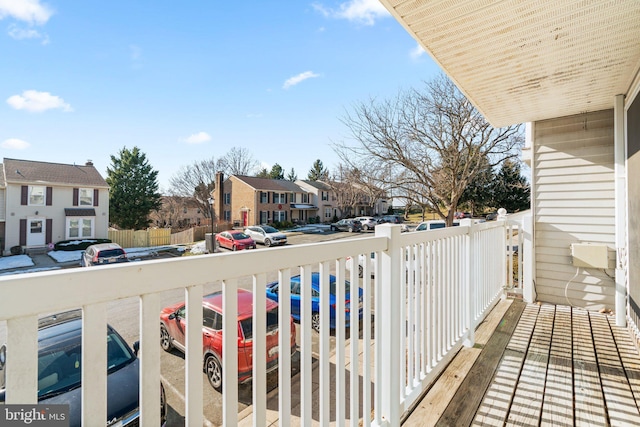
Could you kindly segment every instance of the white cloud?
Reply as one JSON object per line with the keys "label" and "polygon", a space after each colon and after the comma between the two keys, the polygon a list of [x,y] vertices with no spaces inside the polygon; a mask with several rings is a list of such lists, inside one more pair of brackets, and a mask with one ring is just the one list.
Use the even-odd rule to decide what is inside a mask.
{"label": "white cloud", "polygon": [[375,24],[376,20],[390,16],[390,14],[384,6],[377,0],[350,0],[339,5],[338,9],[334,9],[328,8],[321,4],[317,3],[311,4],[314,9],[325,17],[332,17],[338,19],[344,19],[364,25],[370,26]]}
{"label": "white cloud", "polygon": [[288,88],[296,85],[307,79],[319,77],[319,74],[314,73],[311,71],[306,71],[302,73],[301,73],[286,80],[283,85],[283,89],[288,89]]}
{"label": "white cloud", "polygon": [[426,52],[420,44],[417,44],[409,53],[411,58],[415,60],[426,54]]}
{"label": "white cloud", "polygon": [[3,148],[13,150],[21,150],[26,149],[30,147],[30,145],[28,142],[15,138],[9,138],[2,142],[0,145]]}
{"label": "white cloud", "polygon": [[211,140],[211,136],[208,133],[204,132],[198,132],[200,133],[193,134],[186,138],[182,139],[182,142],[184,142],[188,144],[200,144]]}
{"label": "white cloud", "polygon": [[35,90],[27,90],[22,93],[22,95],[13,95],[6,100],[8,104],[15,109],[20,110],[25,110],[31,112],[42,112],[51,109],[60,109],[66,112],[70,112],[73,111],[72,107],[68,104],[60,97],[51,95],[49,92],[39,92]]}
{"label": "white cloud", "polygon": [[6,17],[11,17],[17,20],[26,22],[30,24],[36,24],[41,25],[46,23],[54,12],[49,6],[40,3],[40,0],[0,0],[0,21]]}

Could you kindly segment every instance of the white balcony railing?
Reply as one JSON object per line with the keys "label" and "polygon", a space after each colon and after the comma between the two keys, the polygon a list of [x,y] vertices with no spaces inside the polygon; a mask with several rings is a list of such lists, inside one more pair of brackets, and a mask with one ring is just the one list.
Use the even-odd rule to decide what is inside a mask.
{"label": "white balcony railing", "polygon": [[[247,251],[122,264],[111,267],[64,270],[0,277],[0,320],[7,320],[6,403],[37,404],[37,320],[40,315],[77,308],[83,309],[82,396],[83,425],[106,417],[106,347],[104,332],[107,319],[107,303],[136,296],[140,302],[140,401],[141,425],[159,425],[160,362],[159,329],[160,293],[174,289],[184,289],[187,311],[186,352],[185,359],[186,425],[203,425],[202,297],[204,284],[222,282],[224,312],[236,312],[236,293],[242,277],[251,276],[254,295],[253,425],[266,425],[266,390],[265,341],[260,339],[266,332],[264,309],[267,277],[276,277],[285,284],[293,274],[302,274],[302,320],[298,326],[300,354],[300,425],[310,425],[314,416],[323,426],[337,420],[355,425],[364,417],[364,425],[396,425],[462,345],[473,345],[475,328],[507,288],[517,288],[512,272],[513,238],[522,239],[518,225],[504,221],[476,224],[469,221],[461,226],[426,232],[400,233],[400,226],[380,225],[374,236],[253,251]],[[223,424],[234,425],[238,422],[237,357],[237,325],[233,316],[223,316]],[[339,291],[336,306],[338,315],[333,348],[330,340],[328,274],[336,274],[338,284],[345,279],[362,286],[364,316],[360,322],[354,315],[348,331],[345,327],[344,291]],[[315,396],[312,387],[312,343],[310,282],[312,270],[321,272],[321,327],[317,354],[320,384]],[[291,359],[279,358],[279,425],[291,425]],[[280,287],[280,348],[287,348],[290,339],[288,286]],[[345,269],[345,260],[364,254],[366,260],[373,251],[377,263],[365,263],[362,280],[356,268]],[[319,401],[319,412],[313,414],[314,400]],[[334,351],[335,372],[329,362]],[[336,390],[333,400],[329,390]]]}

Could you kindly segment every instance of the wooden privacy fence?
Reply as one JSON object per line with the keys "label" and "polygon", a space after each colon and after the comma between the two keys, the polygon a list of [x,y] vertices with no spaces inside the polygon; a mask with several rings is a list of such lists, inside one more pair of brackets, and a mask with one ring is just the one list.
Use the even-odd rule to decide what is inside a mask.
{"label": "wooden privacy fence", "polygon": [[171,230],[167,228],[161,229],[135,230],[109,230],[108,237],[112,242],[116,243],[125,248],[130,247],[162,246],[171,244]]}

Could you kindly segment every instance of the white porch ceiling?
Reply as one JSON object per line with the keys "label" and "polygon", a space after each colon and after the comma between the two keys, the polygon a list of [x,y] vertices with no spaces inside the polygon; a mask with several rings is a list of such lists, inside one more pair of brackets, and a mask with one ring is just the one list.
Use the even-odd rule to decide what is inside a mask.
{"label": "white porch ceiling", "polygon": [[640,66],[640,0],[381,0],[381,2],[422,46],[495,127],[612,108],[615,94],[627,94]]}

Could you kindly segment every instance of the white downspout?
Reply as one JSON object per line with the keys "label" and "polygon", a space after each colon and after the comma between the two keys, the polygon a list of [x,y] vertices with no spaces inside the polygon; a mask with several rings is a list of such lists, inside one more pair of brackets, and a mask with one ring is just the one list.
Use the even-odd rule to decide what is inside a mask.
{"label": "white downspout", "polygon": [[626,215],[626,159],[625,124],[624,95],[616,95],[614,106],[614,154],[615,170],[614,174],[615,178],[615,240],[616,258],[615,281],[615,309],[616,325],[622,327],[626,326],[627,291],[626,278],[626,260],[627,256],[626,243],[626,226],[627,222]]}
{"label": "white downspout", "polygon": [[536,271],[535,264],[536,260],[535,255],[535,232],[534,228],[535,220],[536,204],[535,169],[536,155],[534,135],[535,131],[535,122],[528,122],[526,125],[526,139],[525,146],[529,146],[530,152],[530,210],[531,214],[523,218],[522,231],[524,235],[523,249],[522,253],[523,259],[522,263],[523,271],[522,279],[523,297],[524,301],[528,303],[534,303],[537,299],[537,295],[535,287],[536,275]]}

